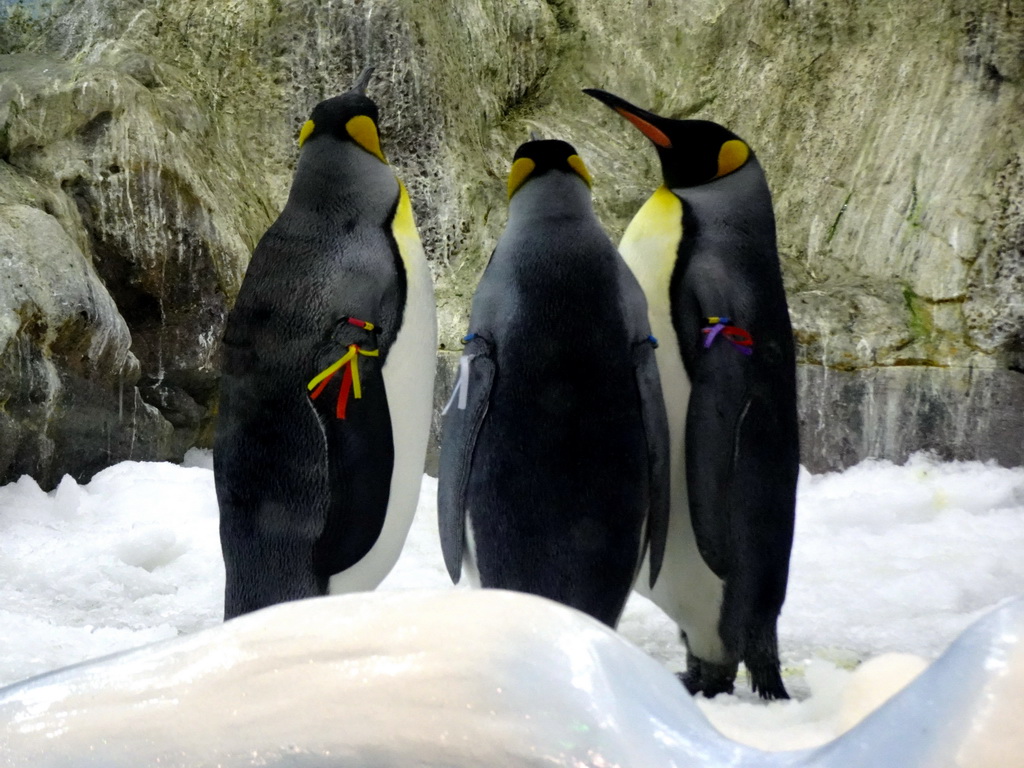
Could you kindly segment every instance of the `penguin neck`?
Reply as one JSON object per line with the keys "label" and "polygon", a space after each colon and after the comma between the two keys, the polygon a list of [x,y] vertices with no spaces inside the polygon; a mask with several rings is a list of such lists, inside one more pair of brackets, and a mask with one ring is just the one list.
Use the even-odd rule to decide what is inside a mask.
{"label": "penguin neck", "polygon": [[528,222],[551,219],[589,218],[593,216],[593,211],[590,191],[585,182],[575,173],[552,170],[536,178],[528,180],[512,197],[509,204],[509,222],[517,221]]}
{"label": "penguin neck", "polygon": [[770,192],[762,168],[752,154],[749,160],[740,170],[706,184],[694,187],[676,188],[671,190],[683,201],[685,221],[690,222],[690,231],[684,233],[685,237],[724,239],[747,239],[756,234],[761,241],[768,238],[775,242],[775,223]]}
{"label": "penguin neck", "polygon": [[288,209],[344,222],[354,220],[383,223],[394,209],[399,187],[392,168],[353,143],[324,137],[306,145],[299,159],[287,204]]}

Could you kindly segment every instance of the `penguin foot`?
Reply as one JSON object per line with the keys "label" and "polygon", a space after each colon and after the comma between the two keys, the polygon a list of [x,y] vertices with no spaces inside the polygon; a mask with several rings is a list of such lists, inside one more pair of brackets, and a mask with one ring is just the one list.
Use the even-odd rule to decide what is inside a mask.
{"label": "penguin foot", "polygon": [[709,699],[721,693],[732,694],[734,690],[734,682],[737,672],[738,664],[717,664],[699,659],[692,654],[687,654],[687,671],[676,675],[691,695],[702,693]]}

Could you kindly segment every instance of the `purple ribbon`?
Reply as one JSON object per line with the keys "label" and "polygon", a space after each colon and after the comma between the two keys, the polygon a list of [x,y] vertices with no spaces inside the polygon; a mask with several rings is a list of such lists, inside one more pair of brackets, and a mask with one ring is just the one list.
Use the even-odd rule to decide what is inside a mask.
{"label": "purple ribbon", "polygon": [[[703,328],[702,331],[705,335],[703,347],[709,349],[717,336],[724,330],[733,327],[728,325],[730,318],[726,317],[720,317],[714,325]],[[742,344],[725,335],[723,338],[731,344],[737,350],[748,356],[752,354],[752,348],[751,344]],[[741,332],[748,337],[750,335],[737,328],[736,330]]]}

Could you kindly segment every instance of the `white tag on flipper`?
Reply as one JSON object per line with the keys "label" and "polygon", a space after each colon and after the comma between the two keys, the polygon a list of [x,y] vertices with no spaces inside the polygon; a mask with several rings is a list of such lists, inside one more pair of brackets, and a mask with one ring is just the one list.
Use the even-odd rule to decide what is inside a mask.
{"label": "white tag on flipper", "polygon": [[460,370],[458,378],[453,389],[449,400],[442,410],[441,415],[446,415],[458,395],[457,408],[461,410],[465,410],[468,403],[468,390],[469,368],[470,362],[477,355],[473,354],[461,356],[459,363]]}

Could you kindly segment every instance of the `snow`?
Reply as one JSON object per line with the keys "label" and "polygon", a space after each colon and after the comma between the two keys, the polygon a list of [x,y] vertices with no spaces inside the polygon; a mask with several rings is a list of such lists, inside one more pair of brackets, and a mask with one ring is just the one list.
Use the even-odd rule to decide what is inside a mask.
{"label": "snow", "polygon": [[[914,676],[978,617],[1024,589],[1024,470],[974,462],[944,463],[920,454],[903,466],[872,459],[839,474],[801,475],[789,594],[779,627],[786,683],[796,700],[766,704],[755,699],[741,678],[735,695],[695,701],[716,727],[730,738],[771,750],[806,748],[829,741]],[[183,465],[125,462],[105,470],[81,487],[68,477],[48,495],[28,476],[0,488],[0,685],[91,658],[219,625],[223,584],[210,453],[192,450]],[[401,560],[380,590],[453,589],[445,572],[436,532],[436,481],[425,476],[416,519]],[[622,635],[672,671],[683,669],[683,652],[671,622],[646,599],[633,595],[619,628]]]}

